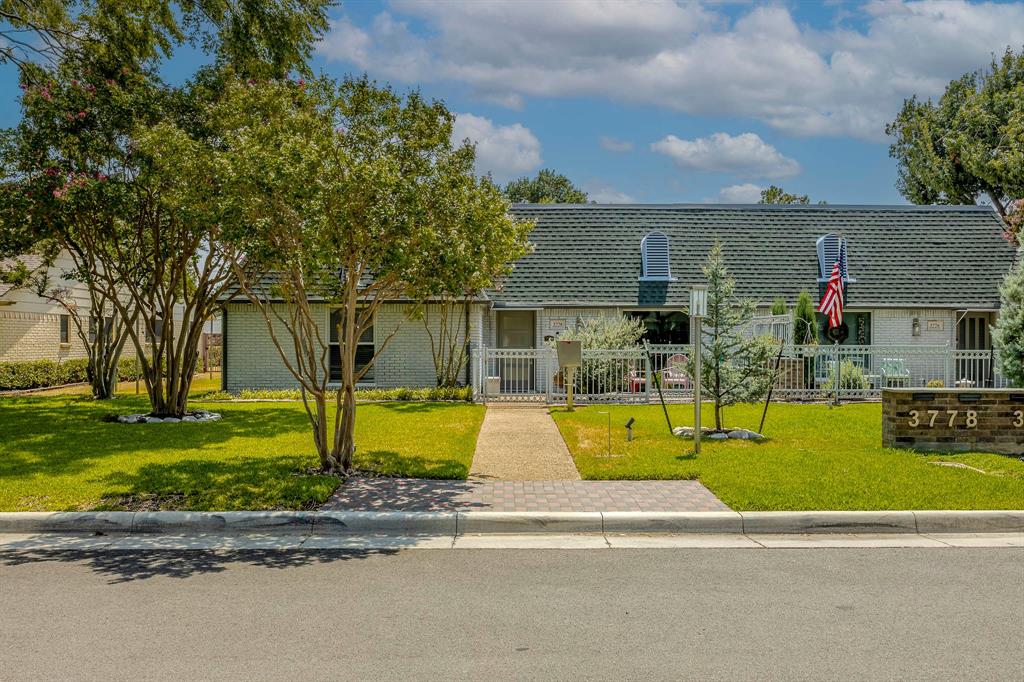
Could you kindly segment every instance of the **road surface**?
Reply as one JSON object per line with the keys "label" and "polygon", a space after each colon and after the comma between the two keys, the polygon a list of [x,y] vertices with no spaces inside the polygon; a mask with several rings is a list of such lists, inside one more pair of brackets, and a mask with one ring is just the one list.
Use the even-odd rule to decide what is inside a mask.
{"label": "road surface", "polygon": [[36,551],[0,554],[0,680],[55,679],[353,680],[486,679],[902,679],[1023,680],[1024,672],[1024,549],[827,549],[784,550],[712,549],[303,551],[186,552]]}

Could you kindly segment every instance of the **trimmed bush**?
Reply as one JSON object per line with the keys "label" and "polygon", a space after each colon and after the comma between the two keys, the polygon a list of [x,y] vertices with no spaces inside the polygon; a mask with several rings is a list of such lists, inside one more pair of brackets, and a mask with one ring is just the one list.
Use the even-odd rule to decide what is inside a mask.
{"label": "trimmed bush", "polygon": [[[87,367],[89,362],[84,359],[70,359],[59,362],[47,360],[8,362],[0,363],[0,391],[57,387],[69,384],[84,383],[88,381]],[[134,357],[122,357],[118,364],[118,376],[121,381],[136,380],[136,363]]]}
{"label": "trimmed bush", "polygon": [[[839,382],[842,390],[865,390],[870,388],[870,383],[861,367],[848,360],[844,360],[841,364],[841,374]],[[834,369],[829,371],[829,379],[826,389],[826,393],[834,389],[836,383]]]}

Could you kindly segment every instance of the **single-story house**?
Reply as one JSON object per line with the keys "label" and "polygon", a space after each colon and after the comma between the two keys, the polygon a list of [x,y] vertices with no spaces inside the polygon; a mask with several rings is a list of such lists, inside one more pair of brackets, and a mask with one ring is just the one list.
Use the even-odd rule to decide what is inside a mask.
{"label": "single-story house", "polygon": [[[47,360],[59,362],[72,359],[83,359],[87,357],[86,349],[77,334],[72,317],[66,307],[53,298],[41,295],[31,286],[17,287],[0,282],[0,362]],[[112,323],[108,309],[106,319],[102,321],[91,314],[91,304],[87,286],[69,277],[67,273],[74,271],[74,262],[66,251],[56,257],[46,271],[49,291],[59,290],[88,329],[90,337],[103,327]],[[220,321],[218,316],[206,321],[199,343],[202,352],[220,343]],[[20,261],[33,276],[40,274],[45,262],[40,256],[30,254],[3,261],[0,265],[10,267]],[[122,357],[134,357],[134,347],[129,339],[122,352]],[[175,327],[180,327],[184,306],[180,305],[174,311]]]}
{"label": "single-story house", "polygon": [[[0,362],[25,361],[47,359],[57,361],[86,357],[86,351],[78,338],[70,316],[65,308],[57,302],[40,296],[29,287],[18,288],[0,282]],[[90,302],[87,288],[78,282],[65,278],[63,273],[73,269],[73,263],[65,253],[55,260],[48,273],[52,288],[66,290],[66,296],[87,319]],[[17,258],[31,272],[36,273],[43,265],[42,258],[32,255]],[[14,258],[3,264],[9,266],[14,265]]]}
{"label": "single-story house", "polygon": [[[651,344],[690,344],[690,323],[685,313],[691,286],[705,281],[700,269],[716,240],[722,242],[726,264],[737,281],[737,295],[754,299],[765,312],[777,296],[792,308],[802,290],[809,290],[816,302],[839,254],[843,254],[849,338],[843,343],[864,346],[921,345],[976,350],[991,349],[989,329],[998,315],[1000,283],[1015,261],[1016,249],[1004,239],[1001,220],[985,206],[593,205],[513,205],[514,216],[537,222],[530,238],[535,250],[520,260],[501,288],[483,293],[456,330],[473,348],[536,349],[586,317],[614,314],[641,318]],[[270,339],[262,316],[248,303],[237,298],[224,304],[224,389],[295,387]],[[366,383],[381,387],[434,385],[434,371],[429,339],[422,321],[403,321],[408,304],[395,300],[380,307],[373,332],[362,338],[367,357],[398,324],[402,326],[366,376]],[[332,309],[322,304],[323,324],[328,327]],[[467,383],[479,369],[475,364],[466,369]]]}

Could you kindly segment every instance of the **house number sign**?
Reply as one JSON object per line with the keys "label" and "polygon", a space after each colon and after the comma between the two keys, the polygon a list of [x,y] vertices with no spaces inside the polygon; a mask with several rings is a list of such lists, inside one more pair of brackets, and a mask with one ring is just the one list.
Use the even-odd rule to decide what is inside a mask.
{"label": "house number sign", "polygon": [[[924,416],[919,410],[912,410],[908,413],[910,418],[907,425],[912,428],[924,427],[929,428],[935,428],[938,420],[941,425],[943,420],[950,429],[959,426],[973,429],[978,427],[978,413],[974,410],[944,410],[931,409],[924,412]],[[1017,410],[1012,413],[1011,426],[1017,429],[1024,428],[1024,410]],[[962,413],[962,420],[957,421]]]}
{"label": "house number sign", "polygon": [[1024,456],[1024,392],[1019,388],[987,388],[923,390],[919,388],[887,388],[882,391],[882,443],[887,447],[949,452],[981,451]]}

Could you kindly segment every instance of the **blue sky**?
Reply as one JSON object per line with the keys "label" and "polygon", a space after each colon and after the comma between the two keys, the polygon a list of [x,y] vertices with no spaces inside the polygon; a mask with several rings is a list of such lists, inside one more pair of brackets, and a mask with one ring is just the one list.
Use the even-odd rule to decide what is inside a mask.
{"label": "blue sky", "polygon": [[[770,182],[833,203],[902,203],[884,129],[907,96],[937,97],[951,78],[987,65],[993,53],[1024,47],[1024,3],[900,2],[679,3],[669,0],[630,2],[601,0],[432,2],[428,0],[349,1],[332,11],[332,29],[317,50],[313,68],[333,76],[364,72],[403,89],[417,87],[459,114],[456,134],[478,142],[478,169],[502,181],[549,167],[566,174],[600,201],[673,202],[750,201]],[[198,56],[180,53],[166,69],[172,81],[187,77]],[[0,123],[9,125],[18,118],[13,93]],[[14,75],[7,69],[0,86],[15,93]]]}

